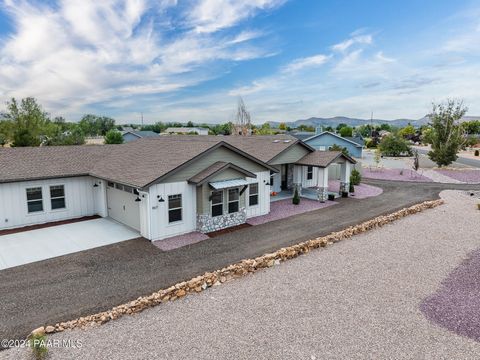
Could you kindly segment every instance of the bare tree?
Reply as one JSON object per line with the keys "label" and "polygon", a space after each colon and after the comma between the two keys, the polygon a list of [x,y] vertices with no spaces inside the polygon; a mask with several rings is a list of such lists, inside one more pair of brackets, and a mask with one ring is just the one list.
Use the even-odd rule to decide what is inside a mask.
{"label": "bare tree", "polygon": [[235,125],[234,123],[233,128],[232,134],[237,135],[246,136],[251,134],[251,118],[250,114],[247,110],[244,102],[242,98],[243,97],[239,97],[236,115],[235,116]]}

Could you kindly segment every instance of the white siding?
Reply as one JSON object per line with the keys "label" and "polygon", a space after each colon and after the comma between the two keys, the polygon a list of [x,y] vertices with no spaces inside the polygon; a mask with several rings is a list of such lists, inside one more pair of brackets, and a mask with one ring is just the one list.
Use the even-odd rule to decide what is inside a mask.
{"label": "white siding", "polygon": [[317,167],[313,167],[313,174],[312,179],[308,180],[307,179],[307,171],[308,167],[306,166],[302,166],[302,187],[304,188],[313,187],[317,185],[318,172],[318,168]]}
{"label": "white siding", "polygon": [[[149,193],[150,205],[149,209],[150,213],[150,240],[157,240],[194,231],[196,230],[196,186],[188,184],[185,180],[184,182],[165,183],[153,185],[149,189]],[[168,221],[168,195],[174,195],[177,194],[182,194],[182,221],[170,224]],[[158,196],[161,196],[165,201],[159,202]]]}
{"label": "white siding", "polygon": [[259,204],[255,206],[249,207],[248,202],[249,189],[247,189],[245,193],[246,197],[246,204],[247,218],[268,214],[270,210],[270,186],[265,184],[270,182],[270,171],[265,171],[256,173],[257,178],[246,178],[249,183],[258,183],[259,200]]}
{"label": "white siding", "polygon": [[[94,179],[90,177],[76,177],[74,178],[65,178],[0,184],[0,229],[17,227],[63,220],[94,215],[98,213],[94,192]],[[28,213],[27,207],[26,188],[42,187],[43,201],[43,205],[44,211],[37,213]],[[65,193],[66,209],[51,210],[50,195],[49,185],[65,185]]]}

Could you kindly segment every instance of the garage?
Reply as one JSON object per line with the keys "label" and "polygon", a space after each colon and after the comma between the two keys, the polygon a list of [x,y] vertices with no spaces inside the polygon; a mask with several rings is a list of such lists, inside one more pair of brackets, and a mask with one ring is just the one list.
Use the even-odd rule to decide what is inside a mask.
{"label": "garage", "polygon": [[134,229],[140,230],[140,218],[139,201],[136,201],[138,194],[136,190],[132,187],[112,182],[108,182],[107,191],[107,195],[108,215],[109,217]]}

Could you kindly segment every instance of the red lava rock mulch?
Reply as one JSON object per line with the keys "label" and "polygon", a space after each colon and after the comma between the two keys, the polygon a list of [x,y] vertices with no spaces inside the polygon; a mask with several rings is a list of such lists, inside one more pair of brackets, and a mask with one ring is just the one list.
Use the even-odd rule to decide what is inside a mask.
{"label": "red lava rock mulch", "polygon": [[212,232],[205,234],[207,235],[211,238],[215,237],[229,233],[245,228],[253,226],[252,225],[247,223],[243,223],[245,224],[242,224],[224,229]]}

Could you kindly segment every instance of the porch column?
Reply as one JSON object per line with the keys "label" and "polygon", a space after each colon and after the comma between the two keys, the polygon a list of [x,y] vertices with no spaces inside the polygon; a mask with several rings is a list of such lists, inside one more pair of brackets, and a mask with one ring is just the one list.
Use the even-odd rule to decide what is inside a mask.
{"label": "porch column", "polygon": [[345,161],[345,162],[341,164],[341,172],[340,187],[339,192],[341,195],[344,191],[348,193],[349,189],[350,176],[351,172],[351,164],[347,161]]}
{"label": "porch column", "polygon": [[301,195],[302,185],[302,171],[303,169],[301,165],[294,165],[293,168],[293,190],[294,192],[296,188],[298,191],[299,196]]}
{"label": "porch column", "polygon": [[325,202],[328,198],[328,167],[324,168],[317,168],[318,170],[317,183],[316,188],[317,186],[317,199],[321,202]]}

